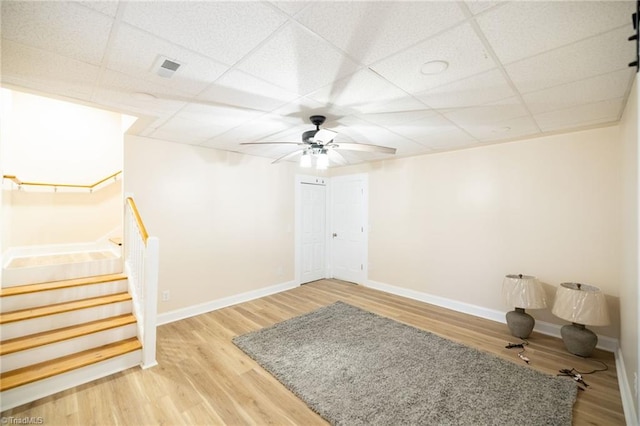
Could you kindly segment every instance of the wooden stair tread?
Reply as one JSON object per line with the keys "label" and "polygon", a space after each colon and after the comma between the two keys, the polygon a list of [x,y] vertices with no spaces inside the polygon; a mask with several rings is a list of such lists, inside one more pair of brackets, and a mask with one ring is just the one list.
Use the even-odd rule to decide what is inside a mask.
{"label": "wooden stair tread", "polygon": [[47,378],[125,354],[142,348],[142,346],[136,337],[133,337],[128,339],[62,357],[6,372],[0,375],[0,392]]}
{"label": "wooden stair tread", "polygon": [[8,312],[0,314],[0,324],[2,324],[56,314],[77,310],[119,302],[131,300],[131,295],[126,292],[113,294],[83,299],[51,305]]}
{"label": "wooden stair tread", "polygon": [[70,339],[135,323],[137,319],[131,314],[125,314],[62,328],[10,339],[0,342],[0,355],[4,355]]}
{"label": "wooden stair tread", "polygon": [[126,274],[120,273],[116,274],[110,274],[65,280],[15,286],[0,288],[0,297],[5,297],[44,291],[88,285],[128,279],[127,278]]}

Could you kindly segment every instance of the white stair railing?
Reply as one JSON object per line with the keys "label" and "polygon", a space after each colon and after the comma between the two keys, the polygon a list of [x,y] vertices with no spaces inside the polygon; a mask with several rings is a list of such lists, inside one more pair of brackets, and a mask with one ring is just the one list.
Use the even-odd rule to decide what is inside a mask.
{"label": "white stair railing", "polygon": [[126,195],[124,225],[124,266],[128,277],[129,287],[133,300],[133,309],[138,325],[138,336],[142,344],[142,367],[147,368],[157,365],[156,356],[156,332],[157,296],[159,257],[159,241],[157,237],[149,237],[136,206],[132,196]]}

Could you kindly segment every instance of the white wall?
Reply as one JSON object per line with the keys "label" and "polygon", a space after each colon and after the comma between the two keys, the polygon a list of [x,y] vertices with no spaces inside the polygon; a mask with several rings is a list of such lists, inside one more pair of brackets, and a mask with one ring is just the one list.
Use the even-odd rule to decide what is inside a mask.
{"label": "white wall", "polygon": [[[26,182],[90,185],[122,169],[123,135],[123,118],[120,114],[40,96],[2,88],[0,92],[2,100],[0,113],[2,121],[0,128],[0,170],[3,175],[13,175]],[[21,246],[91,242],[106,236],[122,227],[122,200],[121,183],[103,184],[92,193],[85,190],[72,192],[62,189],[54,193],[50,187],[31,186],[19,191],[9,180],[2,184],[2,237],[0,241],[0,253],[10,248]]]}
{"label": "white wall", "polygon": [[[638,219],[639,186],[638,181],[638,161],[639,157],[638,146],[638,87],[636,81],[628,99],[626,109],[620,125],[623,147],[621,160],[623,176],[623,213],[622,222],[624,227],[623,240],[623,254],[622,277],[620,285],[622,297],[620,302],[621,326],[620,346],[624,361],[625,373],[632,392],[634,388],[634,374],[640,372],[639,343],[638,335],[640,319],[638,309],[640,288],[638,264],[639,255],[638,244]],[[640,414],[638,396],[635,398],[635,412]]]}
{"label": "white wall", "polygon": [[[599,286],[609,297],[612,326],[593,329],[598,333],[617,338],[619,334],[619,305],[622,258],[622,196],[620,163],[621,149],[618,126],[552,136],[444,153],[386,161],[367,165],[335,169],[332,175],[369,171],[369,224],[369,278],[374,281],[503,312],[510,310],[501,300],[501,287],[504,274],[519,273],[535,275],[544,283],[551,299],[558,284],[569,280]],[[563,323],[546,310],[530,311],[535,317],[550,322]]]}
{"label": "white wall", "polygon": [[0,147],[1,168],[4,174],[14,175],[23,181],[64,183],[85,185],[94,183],[120,170],[122,166],[122,115],[117,113],[53,99],[6,89],[0,89],[2,97],[2,143]]}
{"label": "white wall", "polygon": [[124,191],[132,193],[149,234],[160,238],[159,295],[167,289],[170,293],[170,301],[160,302],[157,311],[161,314],[294,280],[294,165],[290,163],[274,165],[268,159],[140,137],[125,136]]}

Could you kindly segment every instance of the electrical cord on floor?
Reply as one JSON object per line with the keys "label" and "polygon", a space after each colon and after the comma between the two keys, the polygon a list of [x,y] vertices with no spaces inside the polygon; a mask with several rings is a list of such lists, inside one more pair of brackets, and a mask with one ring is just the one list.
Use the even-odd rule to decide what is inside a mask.
{"label": "electrical cord on floor", "polygon": [[526,363],[528,364],[530,363],[530,359],[526,356],[524,354],[525,350],[525,346],[528,345],[528,341],[524,340],[526,339],[521,339],[523,343],[516,343],[518,344],[511,343],[507,343],[509,344],[504,347],[508,349],[517,348],[523,349],[516,355]]}
{"label": "electrical cord on floor", "polygon": [[565,376],[573,378],[579,385],[578,388],[581,390],[585,390],[589,386],[584,380],[582,376],[585,375],[593,374],[597,372],[608,371],[608,365],[600,360],[592,360],[600,364],[604,367],[599,369],[594,369],[590,371],[581,372],[574,368],[568,369],[563,369],[559,370],[559,374],[556,376]]}

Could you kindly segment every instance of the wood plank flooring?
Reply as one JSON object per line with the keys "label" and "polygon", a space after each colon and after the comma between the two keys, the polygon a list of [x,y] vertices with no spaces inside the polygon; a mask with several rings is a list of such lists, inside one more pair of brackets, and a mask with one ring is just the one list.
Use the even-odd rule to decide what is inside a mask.
{"label": "wood plank flooring", "polygon": [[[339,300],[434,333],[496,355],[522,365],[516,350],[503,348],[507,343],[518,341],[508,333],[506,325],[458,313],[423,303],[391,295],[364,287],[332,280],[321,280],[288,291],[162,326],[158,330],[158,366],[147,370],[133,369],[3,412],[2,416],[25,417],[42,417],[44,424],[87,425],[217,424],[240,425],[250,424],[303,425],[322,425],[327,423],[231,342],[233,337],[306,313]],[[574,409],[574,425],[625,425],[613,354],[597,350],[592,358],[605,362],[609,367],[608,371],[585,376],[589,389],[579,393]],[[583,371],[599,367],[592,360],[579,358],[568,353],[559,339],[535,333],[530,338],[526,353],[531,360],[530,367],[553,375],[563,368],[574,368]]]}

